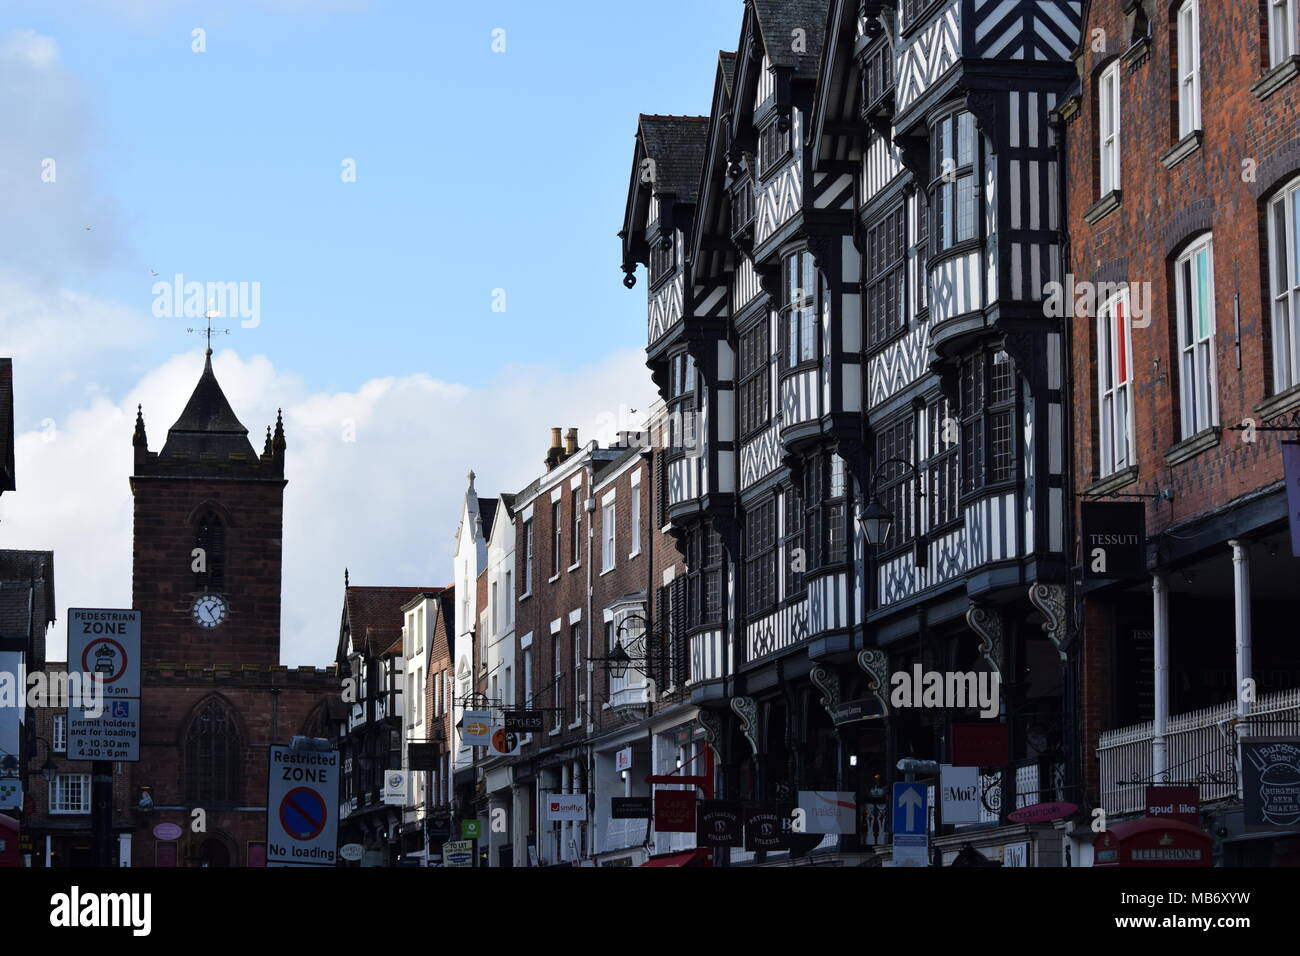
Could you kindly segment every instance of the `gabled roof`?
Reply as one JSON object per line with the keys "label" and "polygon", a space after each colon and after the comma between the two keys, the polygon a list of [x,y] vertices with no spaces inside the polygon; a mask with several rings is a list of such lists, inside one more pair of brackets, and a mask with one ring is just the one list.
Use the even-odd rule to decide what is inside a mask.
{"label": "gabled roof", "polygon": [[705,151],[708,116],[678,116],[641,114],[638,133],[646,155],[654,161],[655,177],[653,187],[655,194],[671,193],[678,202],[691,203],[696,201],[700,169]]}
{"label": "gabled roof", "polygon": [[720,51],[715,80],[711,111],[706,136],[704,157],[699,174],[699,195],[691,243],[690,256],[697,278],[708,278],[727,257],[725,252],[715,252],[709,255],[700,254],[704,238],[710,235],[723,235],[729,232],[728,207],[724,204],[725,194],[726,134],[731,108],[731,100],[734,87],[736,54]]}
{"label": "gabled roof", "polygon": [[248,431],[238,420],[214,375],[211,359],[211,350],[207,350],[204,370],[182,414],[171,428],[160,455],[165,458],[179,455],[195,459],[204,456],[215,456],[222,461],[233,456],[255,461],[257,457],[247,437]]}
{"label": "gabled roof", "polygon": [[[765,51],[770,61],[776,66],[792,68],[797,76],[811,77],[815,76],[821,52],[829,4],[830,0],[752,0]],[[804,41],[801,52],[795,52],[796,30],[802,30]]]}
{"label": "gabled roof", "polygon": [[382,653],[393,644],[395,634],[400,643],[403,605],[422,593],[433,595],[439,594],[443,589],[435,587],[382,587],[348,586],[346,590],[336,660],[341,664],[347,659],[349,638],[354,648],[364,649],[367,654],[376,655]]}
{"label": "gabled roof", "polygon": [[10,358],[0,358],[0,493],[15,490],[15,459],[14,450],[15,434],[13,400],[12,362]]}

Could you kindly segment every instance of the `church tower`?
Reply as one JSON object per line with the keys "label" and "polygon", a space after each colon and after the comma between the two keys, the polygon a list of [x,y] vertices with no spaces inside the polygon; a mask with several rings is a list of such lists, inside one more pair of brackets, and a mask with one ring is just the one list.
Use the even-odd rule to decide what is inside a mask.
{"label": "church tower", "polygon": [[278,417],[273,434],[269,426],[263,454],[257,455],[214,375],[209,348],[202,375],[180,417],[170,429],[160,452],[148,451],[142,410],[138,412],[134,439],[135,465],[131,485],[134,498],[133,607],[143,613],[142,663],[166,662],[203,666],[279,663],[279,640],[285,441],[282,422]]}
{"label": "church tower", "polygon": [[134,500],[132,607],[142,612],[142,684],[140,762],[128,764],[131,781],[132,863],[136,866],[257,866],[264,865],[268,746],[288,743],[292,735],[328,736],[330,697],[337,704],[338,688],[334,670],[280,665],[280,636],[285,436],[280,416],[258,456],[214,375],[209,347],[200,380],[158,452],[149,451],[142,409],[138,410],[134,436],[134,473],[129,480]]}

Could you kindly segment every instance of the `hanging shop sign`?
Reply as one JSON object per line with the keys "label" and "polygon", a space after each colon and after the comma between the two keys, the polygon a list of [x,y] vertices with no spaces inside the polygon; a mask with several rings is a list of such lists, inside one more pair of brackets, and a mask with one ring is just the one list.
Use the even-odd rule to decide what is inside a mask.
{"label": "hanging shop sign", "polygon": [[697,832],[697,845],[704,847],[738,847],[742,845],[742,823],[741,806],[738,801],[724,800],[704,800],[699,805]]}
{"label": "hanging shop sign", "polygon": [[611,819],[649,819],[652,814],[651,797],[611,797]]}
{"label": "hanging shop sign", "polygon": [[439,750],[437,743],[411,743],[407,745],[408,764],[409,770],[418,772],[429,771],[436,771],[438,767]]}
{"label": "hanging shop sign", "polygon": [[975,723],[953,723],[952,728],[952,765],[962,767],[1004,767],[1010,762],[1008,728],[1007,724],[994,721],[983,721]]}
{"label": "hanging shop sign", "polygon": [[1300,442],[1288,441],[1282,443],[1289,518],[1293,557],[1300,557]]}
{"label": "hanging shop sign", "polygon": [[654,795],[654,831],[659,832],[681,832],[692,833],[696,832],[696,808],[697,800],[696,791],[692,790],[657,790]]}
{"label": "hanging shop sign", "polygon": [[462,732],[462,741],[464,746],[489,746],[492,728],[491,714],[486,711],[466,710],[463,715],[461,726]]}
{"label": "hanging shop sign", "polygon": [[1240,742],[1245,826],[1247,830],[1291,829],[1300,824],[1300,737],[1257,737],[1244,739]]}
{"label": "hanging shop sign", "polygon": [[1142,502],[1086,501],[1081,502],[1081,516],[1083,547],[1083,581],[1111,581],[1140,579],[1146,575],[1145,506]]}
{"label": "hanging shop sign", "polygon": [[782,826],[782,816],[774,804],[763,802],[749,802],[744,807],[744,848],[751,852],[762,850],[778,850],[787,848]]}
{"label": "hanging shop sign", "polygon": [[543,730],[543,713],[539,710],[506,710],[504,714],[503,723],[505,729],[526,733],[538,732]]}
{"label": "hanging shop sign", "polygon": [[1200,825],[1200,803],[1198,786],[1167,786],[1149,785],[1145,789],[1146,816],[1151,818],[1174,819],[1194,825]]}
{"label": "hanging shop sign", "polygon": [[980,798],[979,771],[978,767],[956,767],[944,764],[941,768],[941,806],[942,824],[979,823]]}
{"label": "hanging shop sign", "polygon": [[833,723],[837,726],[855,722],[878,718],[883,716],[883,709],[879,699],[873,697],[859,700],[846,701],[831,709],[830,713]]}
{"label": "hanging shop sign", "polygon": [[578,822],[587,820],[587,799],[585,794],[551,794],[546,799],[546,812],[545,817],[548,822]]}

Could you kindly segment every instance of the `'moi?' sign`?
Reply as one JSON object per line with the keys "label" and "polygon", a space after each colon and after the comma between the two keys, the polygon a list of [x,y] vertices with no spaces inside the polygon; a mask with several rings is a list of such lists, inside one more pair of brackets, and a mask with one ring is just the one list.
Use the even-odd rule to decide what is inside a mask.
{"label": "'moi?' sign", "polygon": [[335,866],[337,853],[338,751],[314,751],[296,750],[283,746],[271,746],[270,751],[267,811],[267,866]]}

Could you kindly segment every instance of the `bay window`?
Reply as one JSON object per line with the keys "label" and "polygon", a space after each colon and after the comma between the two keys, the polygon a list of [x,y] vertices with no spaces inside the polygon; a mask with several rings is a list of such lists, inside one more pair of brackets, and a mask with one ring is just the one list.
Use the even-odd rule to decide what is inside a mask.
{"label": "bay window", "polygon": [[960,514],[959,503],[959,423],[952,417],[948,398],[942,398],[927,406],[927,438],[926,491],[928,529],[937,528],[957,519]]}
{"label": "bay window", "polygon": [[767,425],[770,417],[770,401],[768,320],[765,315],[757,324],[740,336],[739,351],[739,422],[741,439],[746,438]]}
{"label": "bay window", "polygon": [[748,613],[752,616],[768,611],[776,602],[776,523],[775,500],[770,498],[754,506],[748,512],[745,533],[745,548],[747,599]]}
{"label": "bay window", "polygon": [[1014,478],[1016,461],[1014,441],[1016,378],[1010,356],[1004,351],[980,353],[962,361],[959,384],[961,403],[961,473],[963,494]]}
{"label": "bay window", "polygon": [[888,462],[891,458],[914,463],[914,416],[909,414],[881,428],[877,434],[876,457],[876,495],[884,509],[894,517],[889,538],[884,544],[885,549],[892,550],[912,540],[917,532],[913,502],[916,491],[913,472],[899,461]]}
{"label": "bay window", "polygon": [[900,205],[867,231],[867,306],[869,345],[882,344],[907,326],[906,297],[906,270],[905,207]]}

